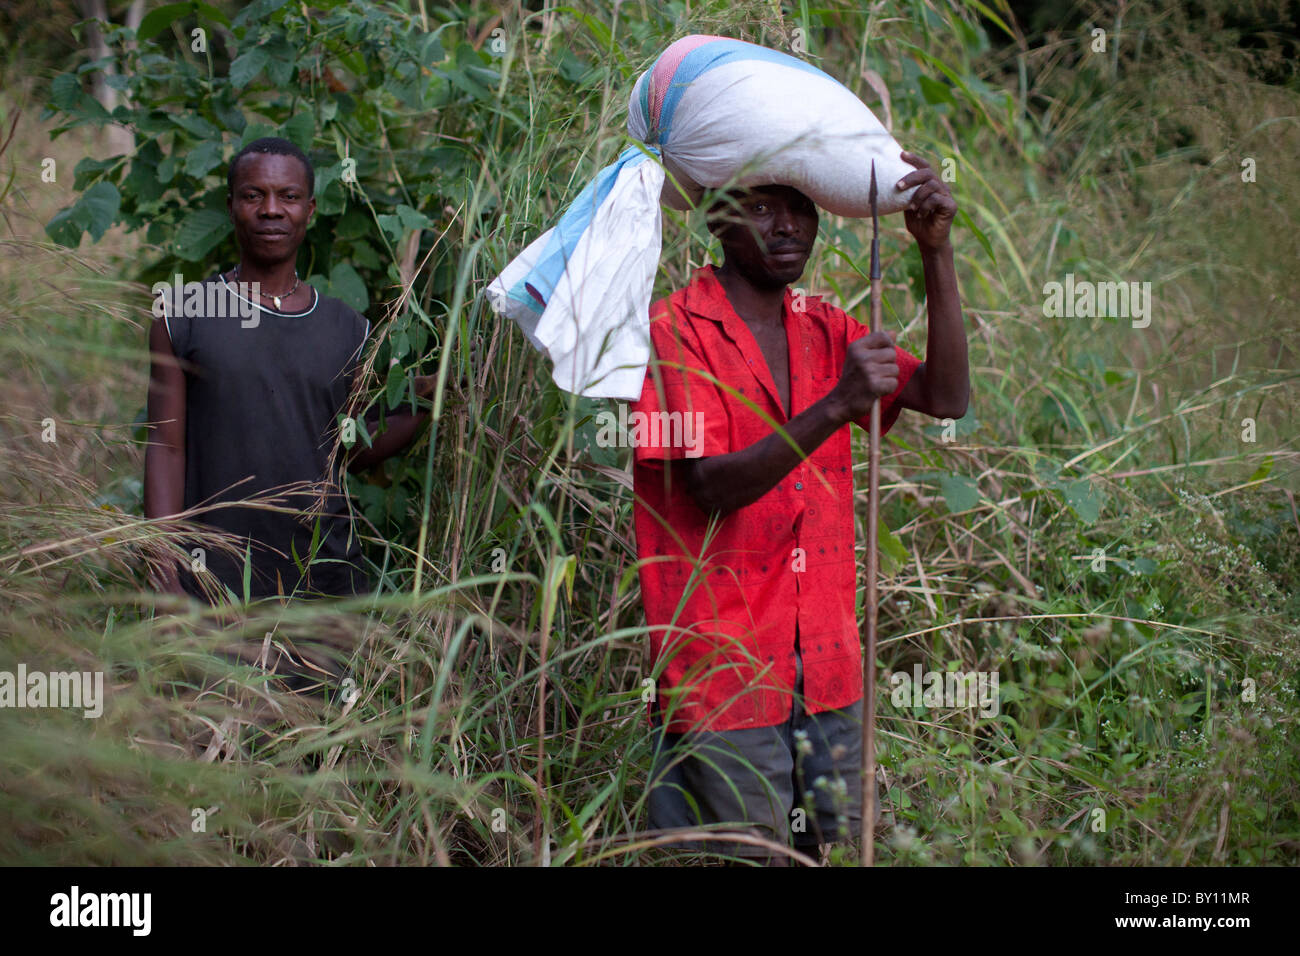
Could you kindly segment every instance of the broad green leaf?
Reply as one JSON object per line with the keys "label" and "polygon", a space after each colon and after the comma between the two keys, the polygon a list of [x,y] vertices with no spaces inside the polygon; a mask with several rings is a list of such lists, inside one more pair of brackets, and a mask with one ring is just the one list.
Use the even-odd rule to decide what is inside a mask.
{"label": "broad green leaf", "polygon": [[329,281],[331,294],[359,312],[363,312],[369,305],[368,294],[364,280],[349,263],[338,263],[331,269]]}
{"label": "broad green leaf", "polygon": [[228,216],[223,210],[209,208],[192,211],[181,224],[176,233],[175,244],[176,254],[187,261],[196,262],[203,260],[225,237],[233,229]]}
{"label": "broad green leaf", "polygon": [[349,260],[362,268],[378,270],[382,267],[381,260],[372,246],[364,241],[358,241],[352,244],[352,249]]}
{"label": "broad green leaf", "polygon": [[943,104],[950,104],[955,105],[956,102],[948,86],[921,73],[918,77],[919,85],[926,102],[932,105]]}
{"label": "broad green leaf", "polygon": [[907,563],[909,554],[904,546],[883,521],[877,521],[877,532],[878,554],[881,559],[881,570],[886,574],[892,574]]}
{"label": "broad green leaf", "polygon": [[950,512],[956,513],[969,510],[977,505],[980,499],[980,494],[976,482],[967,476],[953,474],[940,477],[940,489]]}
{"label": "broad green leaf", "polygon": [[238,135],[242,134],[247,124],[246,117],[236,104],[230,100],[231,92],[230,87],[223,87],[221,95],[212,99],[211,103],[214,114],[218,120],[228,130]]}
{"label": "broad green leaf", "polygon": [[310,112],[302,110],[285,122],[281,129],[281,135],[305,151],[310,150],[315,133],[315,122]]}
{"label": "broad green leaf", "polygon": [[586,81],[593,79],[600,74],[595,67],[576,56],[570,50],[566,49],[560,54],[559,65],[559,72],[565,79],[574,84],[580,86],[584,85]]}
{"label": "broad green leaf", "polygon": [[184,170],[187,175],[197,178],[201,178],[207,174],[214,168],[222,163],[223,157],[223,149],[220,139],[203,141],[195,148],[189,151],[185,159]]}
{"label": "broad green leaf", "polygon": [[[617,468],[620,450],[614,443],[600,443],[598,439],[603,427],[609,420],[608,416],[614,414],[617,406],[607,400],[579,396],[575,404],[574,451],[584,450],[596,464]],[[416,322],[411,325],[417,334],[423,330],[423,324]]]}
{"label": "broad green leaf", "polygon": [[254,47],[236,58],[230,65],[229,78],[232,85],[238,89],[243,89],[265,68],[269,60],[267,52],[262,47]]}
{"label": "broad green leaf", "polygon": [[258,139],[278,135],[277,128],[264,122],[259,121],[248,125],[245,129],[241,137],[241,148]]}
{"label": "broad green leaf", "polygon": [[97,242],[117,218],[120,207],[121,198],[116,186],[107,182],[100,182],[91,187],[81,196],[73,208],[72,216],[74,221],[91,235],[92,240]]}
{"label": "broad green leaf", "polygon": [[409,335],[406,329],[400,329],[390,334],[388,340],[389,347],[391,356],[400,360],[406,356],[410,349]]}
{"label": "broad green leaf", "polygon": [[134,196],[138,209],[158,199],[164,192],[163,186],[157,181],[157,165],[162,157],[155,140],[150,140],[137,153],[133,160],[129,171],[123,182],[123,190],[126,194]]}
{"label": "broad green leaf", "polygon": [[429,228],[432,223],[430,219],[422,213],[404,204],[399,204],[396,211],[404,227],[409,230]]}
{"label": "broad green leaf", "polygon": [[432,224],[431,220],[425,215],[405,204],[398,204],[394,214],[379,215],[377,219],[382,229],[395,241],[399,240],[412,230],[429,228]]}
{"label": "broad green leaf", "polygon": [[137,41],[149,41],[169,27],[173,22],[193,13],[195,4],[188,2],[166,4],[151,11],[143,17],[136,32]]}
{"label": "broad green leaf", "polygon": [[295,75],[296,60],[292,56],[291,50],[287,55],[277,55],[268,50],[268,60],[265,68],[268,78],[273,86],[281,89],[287,87]]}
{"label": "broad green leaf", "polygon": [[315,194],[318,199],[329,187],[333,183],[339,180],[342,170],[342,162],[326,166],[318,166],[315,170]]}
{"label": "broad green leaf", "polygon": [[363,413],[356,418],[356,424],[358,435],[366,448],[373,447],[373,439],[369,432]]}
{"label": "broad green leaf", "polygon": [[1064,494],[1067,503],[1080,519],[1086,524],[1090,525],[1096,521],[1100,513],[1104,498],[1101,492],[1093,487],[1090,479],[1084,478],[1069,482],[1064,487]]}
{"label": "broad green leaf", "polygon": [[[444,77],[460,90],[485,103],[493,103],[495,99],[492,86],[499,82],[499,76],[482,67],[462,66],[452,69],[434,71],[435,75]],[[462,47],[468,46],[462,43]]]}
{"label": "broad green leaf", "polygon": [[73,205],[59,211],[45,226],[45,231],[51,240],[63,246],[74,249],[79,246],[81,237],[84,231],[74,220],[72,215]]}
{"label": "broad green leaf", "polygon": [[446,53],[440,42],[438,34],[441,30],[427,34],[421,42],[419,55],[420,63],[427,67],[446,58]]}
{"label": "broad green leaf", "polygon": [[117,157],[98,159],[87,157],[79,161],[74,171],[74,189],[79,190],[85,189],[88,184],[106,170],[114,166],[118,161]]}
{"label": "broad green leaf", "polygon": [[231,26],[238,28],[247,23],[255,24],[266,20],[270,14],[285,6],[288,0],[254,0],[256,1],[243,7],[231,22]]}
{"label": "broad green leaf", "polygon": [[231,22],[224,12],[211,4],[203,2],[195,2],[193,5],[197,14],[203,17],[214,21],[220,23],[228,28],[231,26]]}
{"label": "broad green leaf", "polygon": [[385,384],[385,396],[388,407],[393,410],[399,406],[406,386],[406,378],[405,373],[399,362],[389,367]]}
{"label": "broad green leaf", "polygon": [[197,114],[190,112],[182,113],[168,113],[168,120],[190,133],[200,140],[220,139],[220,131],[212,124]]}
{"label": "broad green leaf", "polygon": [[158,165],[156,171],[156,178],[158,182],[163,185],[169,184],[174,178],[179,162],[178,157],[174,154],[170,154],[162,159]]}
{"label": "broad green leaf", "polygon": [[50,102],[58,109],[67,112],[73,112],[80,102],[83,93],[79,77],[72,73],[63,73],[54,77],[50,84]]}

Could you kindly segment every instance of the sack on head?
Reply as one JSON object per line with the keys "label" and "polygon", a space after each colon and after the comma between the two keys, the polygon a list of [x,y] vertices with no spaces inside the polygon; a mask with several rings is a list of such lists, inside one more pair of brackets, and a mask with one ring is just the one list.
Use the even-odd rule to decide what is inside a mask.
{"label": "sack on head", "polygon": [[661,247],[659,202],[682,210],[698,203],[706,190],[778,184],[794,187],[831,213],[854,217],[869,216],[870,169],[875,161],[880,215],[904,209],[913,189],[899,192],[894,185],[914,167],[901,160],[899,144],[853,92],[816,67],[779,51],[724,37],[692,35],[672,43],[636,82],[629,103],[628,131],[638,141],[598,174],[551,229],[534,241],[490,284],[487,294],[494,308],[518,323],[531,342],[554,361],[553,380],[564,390],[592,397],[639,398],[649,357],[649,308]]}

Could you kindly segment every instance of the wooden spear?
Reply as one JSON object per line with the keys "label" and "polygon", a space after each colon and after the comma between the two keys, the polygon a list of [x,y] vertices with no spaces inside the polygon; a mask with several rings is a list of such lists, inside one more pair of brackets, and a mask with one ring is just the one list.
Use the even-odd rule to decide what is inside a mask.
{"label": "wooden spear", "polygon": [[[869,502],[867,528],[867,606],[866,637],[863,652],[863,681],[864,689],[862,723],[862,837],[860,863],[866,868],[874,865],[875,782],[876,775],[874,721],[875,708],[878,551],[878,500],[880,444],[880,402],[877,398],[871,405],[869,429]],[[876,170],[872,161],[869,198],[871,207],[872,229],[870,271],[870,330],[873,334],[881,329],[881,275],[879,248]]]}

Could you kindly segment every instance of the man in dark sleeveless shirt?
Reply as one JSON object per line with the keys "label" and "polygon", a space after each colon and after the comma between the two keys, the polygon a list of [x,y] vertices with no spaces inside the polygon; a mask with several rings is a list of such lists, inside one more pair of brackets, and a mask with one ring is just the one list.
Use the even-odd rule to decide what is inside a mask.
{"label": "man in dark sleeveless shirt", "polygon": [[[352,455],[337,447],[339,415],[346,410],[369,327],[368,320],[336,298],[324,296],[297,278],[296,256],[315,208],[313,168],[306,155],[286,139],[268,138],[251,142],[230,162],[228,208],[240,253],[239,265],[169,294],[161,288],[150,335],[152,361],[147,419],[153,423],[145,460],[144,505],[146,518],[168,517],[199,505],[207,508],[193,520],[200,533],[188,546],[196,559],[191,565],[159,569],[163,589],[206,599],[204,583],[243,598],[246,562],[250,567],[249,598],[283,595],[348,595],[369,590],[341,481],[342,462],[354,469],[373,466],[409,444],[426,415],[413,412],[392,414],[371,448],[354,445]],[[204,525],[236,536],[244,553],[236,557],[205,544],[201,532]],[[271,497],[278,510],[226,504]]]}

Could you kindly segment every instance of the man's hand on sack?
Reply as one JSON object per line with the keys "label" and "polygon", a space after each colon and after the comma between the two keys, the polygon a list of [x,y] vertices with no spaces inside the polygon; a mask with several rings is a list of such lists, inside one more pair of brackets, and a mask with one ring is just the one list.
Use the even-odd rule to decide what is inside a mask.
{"label": "man's hand on sack", "polygon": [[951,225],[957,210],[957,204],[947,184],[941,180],[925,159],[903,150],[900,158],[917,168],[898,182],[897,187],[900,191],[918,185],[904,214],[906,227],[916,239],[922,251],[942,248],[948,244]]}

